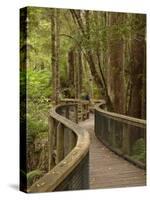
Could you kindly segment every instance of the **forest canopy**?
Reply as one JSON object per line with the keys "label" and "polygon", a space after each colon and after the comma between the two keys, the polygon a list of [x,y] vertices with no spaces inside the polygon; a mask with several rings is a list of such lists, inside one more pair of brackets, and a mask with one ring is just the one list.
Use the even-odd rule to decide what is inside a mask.
{"label": "forest canopy", "polygon": [[[92,99],[97,98],[102,98],[106,100],[110,108],[116,112],[142,118],[145,118],[145,71],[145,50],[146,46],[145,42],[146,16],[142,14],[137,14],[123,13],[76,10],[54,9],[30,7],[27,10],[27,19],[23,19],[27,25],[27,39],[24,45],[24,35],[21,31],[21,60],[25,59],[24,51],[27,46],[27,70],[28,70],[34,86],[29,91],[29,99],[32,93],[43,98],[55,100],[56,96],[53,93],[59,93],[63,96],[82,98],[82,94],[89,93]],[[56,77],[56,85],[53,81],[52,74],[55,70],[58,71],[54,74]],[[42,95],[37,82],[42,80],[43,75],[43,82],[41,83]],[[55,97],[52,98],[52,90],[53,94]],[[23,66],[26,63],[21,62]],[[22,70],[25,67],[21,66]],[[36,94],[34,92],[38,90]]]}

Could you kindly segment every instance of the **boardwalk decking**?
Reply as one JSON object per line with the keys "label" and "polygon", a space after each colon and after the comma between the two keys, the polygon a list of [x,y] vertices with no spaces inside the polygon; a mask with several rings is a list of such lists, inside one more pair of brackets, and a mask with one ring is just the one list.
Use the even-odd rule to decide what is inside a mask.
{"label": "boardwalk decking", "polygon": [[93,189],[100,188],[119,187],[138,186],[142,186],[146,185],[146,179],[145,170],[143,170],[135,166],[112,152],[107,148],[95,137],[94,132],[94,117],[90,115],[90,119],[84,121],[79,124],[84,128],[87,129],[90,134],[91,141],[90,152],[90,188]]}

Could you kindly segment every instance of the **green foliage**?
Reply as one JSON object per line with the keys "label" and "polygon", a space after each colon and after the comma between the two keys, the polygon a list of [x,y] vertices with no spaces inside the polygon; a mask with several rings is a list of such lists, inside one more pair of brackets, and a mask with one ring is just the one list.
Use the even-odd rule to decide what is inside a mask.
{"label": "green foliage", "polygon": [[30,138],[30,141],[33,141],[37,135],[38,136],[41,132],[47,131],[47,125],[49,124],[45,123],[47,122],[41,119],[37,119],[39,118],[35,116],[37,115],[32,114],[28,114],[27,120],[28,122],[27,135],[28,133],[27,137]]}
{"label": "green foliage", "polygon": [[132,152],[133,158],[143,162],[145,162],[146,154],[145,147],[145,143],[143,138],[139,138],[141,139],[138,139],[135,143],[133,147],[133,151]]}
{"label": "green foliage", "polygon": [[50,72],[47,70],[33,70],[31,67],[29,70],[28,68],[27,79],[27,94],[28,98],[27,115],[27,119],[28,127],[27,125],[28,130],[27,132],[30,139],[32,138],[32,140],[42,132],[44,132],[48,131],[48,121],[47,123],[48,110],[50,106],[48,100],[49,99],[51,95],[50,76]]}
{"label": "green foliage", "polygon": [[50,20],[49,9],[41,8],[34,8],[30,7],[32,8],[28,8],[28,35],[27,42],[33,48],[29,48],[29,50],[28,59],[30,64],[30,68],[39,69],[46,68],[48,69],[50,65],[50,48],[51,42],[50,44],[51,38],[50,31]]}
{"label": "green foliage", "polygon": [[51,96],[51,87],[50,82],[51,78],[51,74],[47,69],[41,70],[33,70],[31,67],[29,70],[28,68],[27,78],[28,88],[27,86],[28,94],[28,98],[34,100],[32,101],[41,102],[45,100]]}

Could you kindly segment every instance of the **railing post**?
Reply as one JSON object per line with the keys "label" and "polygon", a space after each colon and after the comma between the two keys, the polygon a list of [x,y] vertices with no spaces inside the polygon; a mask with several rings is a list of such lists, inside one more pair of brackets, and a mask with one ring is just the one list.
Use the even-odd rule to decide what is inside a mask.
{"label": "railing post", "polygon": [[49,116],[48,123],[49,128],[48,141],[48,165],[49,171],[53,168],[54,164],[53,153],[53,149],[54,143],[53,145],[54,139],[54,127],[55,129],[54,124],[54,120],[53,118]]}
{"label": "railing post", "polygon": [[130,155],[130,127],[129,129],[128,125],[123,125],[123,131],[122,146],[122,150],[124,154]]}
{"label": "railing post", "polygon": [[75,122],[78,123],[78,104],[76,104],[75,107]]}
{"label": "railing post", "polygon": [[57,138],[56,136],[57,140],[56,147],[56,153],[57,151],[56,156],[56,164],[58,164],[64,157],[64,129],[62,124],[60,123],[58,123],[57,130]]}
{"label": "railing post", "polygon": [[66,106],[65,110],[66,108],[66,118],[69,119],[69,106]]}
{"label": "railing post", "polygon": [[86,114],[85,115],[85,119],[88,119],[89,117],[89,113],[88,104],[86,102],[85,106],[85,110]]}
{"label": "railing post", "polygon": [[69,131],[69,151],[71,151],[75,145],[76,141],[76,138],[72,131]]}
{"label": "railing post", "polygon": [[111,119],[111,131],[112,129],[111,134],[111,141],[112,139],[111,143],[112,141],[112,146],[115,147],[116,145],[116,135],[115,122],[114,123],[113,119]]}
{"label": "railing post", "polygon": [[64,136],[64,157],[72,150],[75,145],[76,141],[75,135],[72,133],[72,131],[67,128],[65,128],[64,131],[65,131]]}
{"label": "railing post", "polygon": [[84,119],[84,105],[81,101],[81,121],[85,120]]}

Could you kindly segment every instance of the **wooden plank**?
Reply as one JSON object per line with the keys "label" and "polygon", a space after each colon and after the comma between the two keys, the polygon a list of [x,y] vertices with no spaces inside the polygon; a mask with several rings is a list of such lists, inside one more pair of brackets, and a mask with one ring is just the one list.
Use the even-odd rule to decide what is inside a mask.
{"label": "wooden plank", "polygon": [[115,154],[107,148],[95,137],[94,130],[94,118],[91,114],[90,119],[86,120],[85,121],[80,123],[80,126],[86,129],[90,134],[91,143],[90,148],[90,161],[89,165],[90,169],[90,188],[94,189],[97,188],[109,188],[122,187],[137,186],[141,186],[146,185],[146,171],[135,166],[119,156]]}

